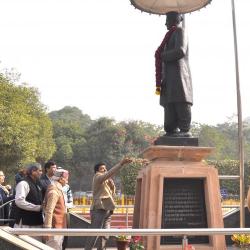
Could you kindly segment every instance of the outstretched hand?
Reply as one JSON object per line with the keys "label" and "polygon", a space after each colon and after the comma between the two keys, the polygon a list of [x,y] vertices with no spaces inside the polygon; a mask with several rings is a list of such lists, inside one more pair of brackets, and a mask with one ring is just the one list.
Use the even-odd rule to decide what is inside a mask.
{"label": "outstretched hand", "polygon": [[126,157],[122,159],[120,163],[122,165],[128,164],[132,162],[134,160],[132,158]]}

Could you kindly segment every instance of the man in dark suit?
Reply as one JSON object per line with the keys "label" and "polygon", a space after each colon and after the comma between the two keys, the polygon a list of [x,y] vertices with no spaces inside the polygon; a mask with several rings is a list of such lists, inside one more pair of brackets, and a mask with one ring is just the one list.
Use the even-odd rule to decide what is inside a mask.
{"label": "man in dark suit", "polygon": [[44,166],[44,173],[41,177],[40,179],[40,183],[42,187],[42,190],[43,198],[45,197],[45,193],[49,185],[53,183],[53,182],[52,178],[57,168],[56,164],[55,162],[50,160],[51,161],[46,162]]}
{"label": "man in dark suit", "polygon": [[160,99],[160,105],[164,107],[164,130],[166,131],[166,135],[184,137],[188,137],[191,135],[189,132],[191,120],[191,108],[193,101],[192,86],[191,75],[188,60],[188,44],[184,29],[181,25],[182,17],[181,15],[175,12],[167,13],[166,25],[168,29],[167,38],[161,52],[162,71],[161,74]]}

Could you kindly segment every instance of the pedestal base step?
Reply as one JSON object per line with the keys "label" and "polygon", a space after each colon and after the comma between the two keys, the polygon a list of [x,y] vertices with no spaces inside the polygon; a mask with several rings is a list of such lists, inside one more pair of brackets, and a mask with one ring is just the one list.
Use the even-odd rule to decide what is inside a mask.
{"label": "pedestal base step", "polygon": [[198,137],[178,137],[166,136],[162,136],[158,138],[157,138],[155,142],[153,143],[156,145],[160,145],[177,146],[198,146]]}

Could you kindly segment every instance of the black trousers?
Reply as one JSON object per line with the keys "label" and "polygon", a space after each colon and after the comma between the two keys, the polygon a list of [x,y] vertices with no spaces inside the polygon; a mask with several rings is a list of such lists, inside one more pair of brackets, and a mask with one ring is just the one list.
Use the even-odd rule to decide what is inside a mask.
{"label": "black trousers", "polygon": [[182,102],[179,102],[175,103],[170,103],[165,107],[164,108],[164,130],[168,133],[170,134],[178,132],[178,128],[181,132],[188,132],[190,128],[191,118],[191,104],[189,103]]}

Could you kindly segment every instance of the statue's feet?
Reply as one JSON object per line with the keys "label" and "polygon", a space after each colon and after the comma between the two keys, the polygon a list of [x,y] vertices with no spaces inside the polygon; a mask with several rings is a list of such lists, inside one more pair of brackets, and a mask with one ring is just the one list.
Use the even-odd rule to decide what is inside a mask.
{"label": "statue's feet", "polygon": [[175,136],[180,137],[192,137],[192,133],[190,132],[180,132]]}
{"label": "statue's feet", "polygon": [[192,133],[190,132],[180,132],[182,131],[178,132],[170,133],[168,131],[165,135],[165,136],[172,137],[192,137]]}
{"label": "statue's feet", "polygon": [[177,137],[175,136],[179,133],[177,132],[166,132],[167,133],[163,136],[173,137]]}

